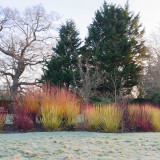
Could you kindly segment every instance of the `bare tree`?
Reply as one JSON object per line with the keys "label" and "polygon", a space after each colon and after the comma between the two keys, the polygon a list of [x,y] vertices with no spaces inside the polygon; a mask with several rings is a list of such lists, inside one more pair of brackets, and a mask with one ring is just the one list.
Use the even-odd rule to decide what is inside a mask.
{"label": "bare tree", "polygon": [[12,14],[12,13],[11,9],[7,8],[4,9],[0,7],[0,31],[4,30],[3,29],[7,24],[7,23],[9,20]]}
{"label": "bare tree", "polygon": [[89,63],[88,59],[86,58],[82,64],[82,59],[80,56],[78,59],[78,66],[80,77],[79,81],[74,78],[75,88],[74,88],[78,94],[79,95],[80,95],[83,100],[85,108],[84,113],[84,127],[85,129],[86,119],[86,108],[88,104],[90,97],[96,94],[97,94],[96,89],[103,81],[103,79],[101,75],[99,74],[98,69],[99,68],[95,68],[90,64]]}
{"label": "bare tree", "polygon": [[118,73],[115,69],[111,74],[110,72],[110,76],[107,78],[109,78],[111,83],[112,83],[112,88],[109,89],[112,90],[113,94],[114,95],[110,94],[114,97],[114,102],[118,102],[117,101],[119,97],[121,100],[122,97],[121,92],[123,88],[124,91],[124,87],[122,87],[124,83],[123,81],[123,77],[121,76],[119,76],[119,71]]}
{"label": "bare tree", "polygon": [[[160,33],[159,35],[160,28],[158,28],[156,29],[158,30],[151,34],[151,35],[149,39],[147,44],[148,48],[148,52],[150,56],[148,60],[146,62],[146,66],[143,74],[141,77],[141,82],[139,87],[141,90],[139,97],[144,97],[150,99],[151,99],[155,102],[160,101],[160,65]],[[142,91],[142,95],[141,93]]]}
{"label": "bare tree", "polygon": [[93,70],[93,66],[89,64],[88,59],[86,59],[83,65],[82,60],[79,56],[78,62],[78,66],[80,75],[80,80],[76,81],[75,79],[74,81],[76,85],[76,91],[81,97],[85,103],[86,105],[89,101],[89,98],[94,95],[96,94],[95,89],[103,82],[103,78],[102,77],[99,73],[97,68],[94,68]]}
{"label": "bare tree", "polygon": [[160,97],[159,94],[160,96],[160,55],[154,55],[152,51],[152,55],[151,53],[149,60],[147,61],[147,65],[145,69],[145,71],[141,78],[142,79],[141,86],[142,84],[143,95],[140,97],[144,97],[154,100],[152,99],[156,100],[157,98],[157,101]]}
{"label": "bare tree", "polygon": [[26,76],[26,71],[31,72],[31,70],[38,69],[34,67],[43,62],[43,58],[47,56],[47,52],[46,48],[50,41],[54,37],[50,36],[54,34],[55,26],[55,22],[57,22],[58,18],[57,14],[53,13],[47,13],[42,6],[38,5],[31,8],[27,8],[22,14],[16,10],[6,9],[0,11],[2,13],[7,13],[7,10],[11,13],[8,17],[4,26],[2,25],[0,35],[0,74],[5,77],[12,82],[10,87],[11,95],[11,99],[13,100],[17,93],[19,88],[25,85],[32,85],[36,83],[35,81],[31,82],[24,81],[24,77]]}

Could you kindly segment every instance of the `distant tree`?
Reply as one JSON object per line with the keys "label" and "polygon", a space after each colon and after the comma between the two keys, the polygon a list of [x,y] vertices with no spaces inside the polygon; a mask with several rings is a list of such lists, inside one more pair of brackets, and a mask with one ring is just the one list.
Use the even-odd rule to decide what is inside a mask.
{"label": "distant tree", "polygon": [[132,12],[129,11],[129,6],[127,2],[125,8],[104,2],[103,7],[95,13],[95,17],[91,25],[89,26],[88,31],[89,35],[86,39],[86,45],[92,52],[92,64],[98,66],[101,73],[106,78],[105,82],[98,88],[102,92],[107,92],[113,95],[116,102],[117,97],[120,93],[123,94],[128,94],[134,86],[138,84],[138,79],[139,75],[143,68],[143,59],[146,58],[146,48],[144,44],[144,40],[142,38],[144,33],[144,29],[140,28],[143,26],[139,22],[139,14],[135,16]]}
{"label": "distant tree", "polygon": [[[144,72],[141,77],[141,82],[139,86],[139,92],[140,90],[139,98],[151,99],[154,103],[159,103],[160,105],[160,33],[159,35],[160,27],[158,30],[151,34],[150,38],[148,39],[147,46],[148,50],[146,51],[148,52],[150,56],[149,58],[146,62],[146,64]],[[141,90],[142,92],[144,94],[141,94]]]}
{"label": "distant tree", "polygon": [[22,78],[26,70],[30,72],[35,66],[42,63],[43,59],[46,55],[46,50],[44,53],[44,49],[46,46],[49,38],[51,38],[51,30],[55,29],[54,23],[52,22],[57,21],[57,15],[53,13],[49,14],[46,12],[42,6],[34,6],[25,10],[22,14],[16,10],[8,9],[0,9],[1,17],[0,22],[2,26],[0,28],[0,75],[4,77],[12,83],[10,83],[11,99],[13,100],[22,86],[35,84],[35,81],[29,82]]}
{"label": "distant tree", "polygon": [[89,58],[83,56],[78,58],[78,66],[79,76],[80,74],[79,79],[74,78],[74,82],[75,86],[74,88],[76,92],[82,99],[85,104],[85,105],[89,103],[91,97],[96,95],[97,97],[96,89],[101,83],[102,85],[103,79],[103,78],[99,72],[97,67],[92,66],[89,62]]}
{"label": "distant tree", "polygon": [[78,76],[77,67],[77,59],[80,54],[80,49],[81,41],[79,37],[79,33],[76,28],[75,24],[72,20],[68,20],[65,25],[62,25],[59,31],[59,39],[57,40],[57,44],[55,48],[53,48],[53,53],[52,57],[50,61],[46,61],[43,69],[44,73],[43,77],[42,75],[42,80],[50,81],[56,85],[60,85],[65,86],[68,88],[71,85],[73,85],[74,76],[76,77]]}
{"label": "distant tree", "polygon": [[9,8],[1,8],[0,6],[0,31],[4,30],[3,29],[7,24],[10,19],[12,14],[12,10]]}

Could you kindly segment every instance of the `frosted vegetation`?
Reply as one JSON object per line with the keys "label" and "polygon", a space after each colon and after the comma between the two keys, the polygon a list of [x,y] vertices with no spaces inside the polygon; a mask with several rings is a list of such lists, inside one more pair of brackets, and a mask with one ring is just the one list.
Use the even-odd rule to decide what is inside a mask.
{"label": "frosted vegetation", "polygon": [[69,160],[73,159],[73,160],[77,159],[90,160],[96,159],[101,160],[107,159],[108,160],[135,160],[142,159],[147,160],[145,159],[153,160],[160,159],[160,133],[127,133],[123,134],[117,133],[116,134],[110,133],[81,132],[80,132],[44,132],[40,133],[35,133],[13,134],[0,134],[0,160],[12,160],[10,159],[18,160],[44,160],[48,159],[49,160],[53,159],[60,160]]}

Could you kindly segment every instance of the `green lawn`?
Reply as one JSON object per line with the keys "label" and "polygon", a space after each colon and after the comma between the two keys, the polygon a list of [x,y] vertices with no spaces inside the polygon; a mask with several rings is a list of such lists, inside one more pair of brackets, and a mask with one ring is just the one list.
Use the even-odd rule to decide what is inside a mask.
{"label": "green lawn", "polygon": [[0,160],[14,160],[12,159],[20,160],[24,159],[33,160],[77,160],[79,159],[84,160],[160,160],[160,133],[126,133],[122,134],[118,133],[112,134],[106,133],[84,132],[44,132],[40,133],[32,133],[10,134],[0,134]]}

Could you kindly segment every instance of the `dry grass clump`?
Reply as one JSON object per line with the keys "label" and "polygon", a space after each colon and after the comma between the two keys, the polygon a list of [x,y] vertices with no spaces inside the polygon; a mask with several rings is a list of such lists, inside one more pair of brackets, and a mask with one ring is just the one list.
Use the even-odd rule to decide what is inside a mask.
{"label": "dry grass clump", "polygon": [[157,132],[160,131],[160,108],[157,107],[152,105],[147,104],[145,105],[146,109],[146,112],[149,114],[151,114],[151,118],[150,122],[152,126],[153,131]]}
{"label": "dry grass clump", "polygon": [[47,131],[51,131],[56,130],[59,128],[60,128],[61,124],[63,119],[62,120],[61,112],[60,108],[52,106],[44,106],[46,107],[42,107],[41,110],[41,115],[42,113],[41,117],[42,115],[41,122],[42,124]]}
{"label": "dry grass clump", "polygon": [[77,119],[79,114],[80,104],[76,95],[68,91],[64,88],[56,87],[57,86],[52,86],[45,84],[43,87],[43,94],[41,100],[41,117],[42,115],[41,121],[45,128],[47,128],[47,130],[54,130],[59,128],[60,127],[66,127],[71,129],[77,125]]}
{"label": "dry grass clump", "polygon": [[90,105],[87,105],[86,110],[86,114],[87,118],[88,128],[91,130],[96,130],[100,127],[101,117],[98,107],[96,107],[92,105],[88,104]]}
{"label": "dry grass clump", "polygon": [[87,111],[87,115],[88,125],[89,129],[94,130],[98,129],[98,128],[103,130],[107,132],[117,132],[120,126],[121,119],[122,117],[121,112],[118,107],[114,104],[109,104],[111,105],[103,105],[99,107],[90,107]]}
{"label": "dry grass clump", "polygon": [[122,114],[120,108],[115,104],[110,104],[106,105],[103,105],[100,111],[101,122],[101,126],[104,131],[109,132],[117,132],[120,127],[121,120],[122,118]]}

